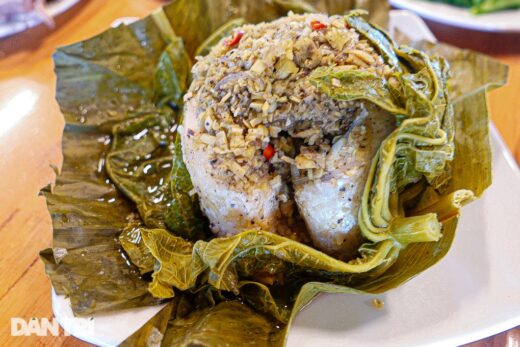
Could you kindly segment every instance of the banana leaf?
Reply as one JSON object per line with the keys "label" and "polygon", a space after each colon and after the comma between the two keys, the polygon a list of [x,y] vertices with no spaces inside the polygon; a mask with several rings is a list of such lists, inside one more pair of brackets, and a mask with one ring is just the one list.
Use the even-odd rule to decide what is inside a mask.
{"label": "banana leaf", "polygon": [[218,304],[211,300],[200,300],[208,295],[204,290],[197,293],[180,293],[164,308],[146,324],[121,344],[121,346],[187,346],[200,345],[204,346],[213,345],[218,341],[218,345],[233,346],[251,345],[260,346],[266,346],[281,345],[284,337],[284,332],[280,325],[275,321],[234,300],[221,300]]}
{"label": "banana leaf", "polygon": [[43,250],[40,255],[45,264],[46,272],[51,278],[56,292],[70,297],[75,314],[89,314],[98,310],[118,309],[153,304],[160,301],[152,297],[147,290],[147,283],[141,279],[139,271],[123,257],[119,245],[116,241],[120,232],[128,223],[128,218],[136,218],[135,206],[121,195],[108,179],[104,169],[104,153],[108,150],[109,136],[86,131],[80,132],[66,131],[63,138],[64,165],[52,192],[48,190],[44,191],[53,222],[53,248]]}
{"label": "banana leaf", "polygon": [[[54,56],[58,83],[57,98],[67,123],[63,139],[64,165],[55,187],[44,191],[53,220],[54,236],[53,248],[40,252],[56,292],[70,296],[73,312],[79,315],[101,311],[155,304],[169,300],[168,305],[126,341],[123,345],[216,345],[218,340],[229,345],[258,344],[269,346],[283,345],[291,322],[297,312],[321,292],[380,293],[398,286],[439,261],[448,251],[455,234],[458,214],[461,206],[482,193],[491,182],[491,160],[485,92],[506,82],[507,67],[480,55],[450,47],[421,43],[412,48],[399,46],[376,26],[369,25],[356,11],[346,17],[347,22],[369,40],[395,69],[401,89],[361,71],[345,74],[333,69],[317,71],[309,78],[332,97],[373,102],[395,114],[399,132],[394,136],[395,158],[385,159],[383,150],[373,161],[374,173],[388,168],[389,175],[373,174],[373,181],[379,180],[394,193],[377,197],[377,185],[367,185],[366,204],[370,223],[377,225],[377,233],[367,227],[363,230],[368,240],[359,250],[359,257],[345,263],[307,246],[268,232],[250,231],[226,238],[208,238],[208,225],[201,213],[182,159],[176,125],[182,117],[182,96],[189,84],[189,72],[194,53],[203,54],[240,23],[271,20],[287,13],[318,11],[343,14],[354,8],[369,10],[371,21],[385,26],[389,4],[380,1],[282,0],[248,2],[237,0],[177,0],[134,24],[110,29],[92,39],[59,49]],[[382,221],[371,220],[374,210],[379,210]],[[434,142],[441,130],[446,134],[442,142]],[[341,82],[342,89],[335,89],[332,78]],[[410,121],[427,119],[426,123],[417,125]],[[389,207],[376,205],[383,200]],[[454,89],[448,96],[448,85]],[[355,82],[355,90],[347,88]],[[386,218],[389,211],[395,218]]]}
{"label": "banana leaf", "polygon": [[[41,256],[58,294],[65,294],[70,297],[73,310],[76,314],[88,314],[98,311],[154,304],[160,301],[147,291],[148,284],[139,273],[152,271],[154,260],[140,242],[139,227],[147,224],[164,226],[181,224],[178,211],[200,224],[197,208],[191,198],[172,200],[172,194],[183,197],[188,193],[173,188],[170,175],[175,151],[175,131],[172,127],[182,102],[181,97],[188,84],[190,62],[179,38],[162,32],[151,16],[141,21],[109,30],[89,40],[58,49],[54,56],[57,79],[57,99],[66,121],[63,143],[64,165],[53,189],[43,190],[53,222],[53,248],[42,251]],[[189,200],[189,206],[185,209],[181,203]],[[197,215],[191,217],[185,210]],[[178,176],[184,174],[177,169]],[[170,97],[164,100],[165,93]]]}

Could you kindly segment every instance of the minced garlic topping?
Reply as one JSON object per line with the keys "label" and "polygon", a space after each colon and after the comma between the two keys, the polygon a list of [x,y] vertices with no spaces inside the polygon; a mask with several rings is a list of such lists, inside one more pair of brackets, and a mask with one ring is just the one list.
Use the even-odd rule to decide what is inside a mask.
{"label": "minced garlic topping", "polygon": [[[277,184],[279,176],[295,175],[315,179],[320,178],[323,174],[336,142],[346,131],[355,118],[366,112],[363,103],[336,101],[317,91],[306,78],[316,67],[336,65],[349,69],[366,70],[383,76],[392,73],[381,57],[366,40],[360,38],[354,29],[348,28],[341,16],[328,16],[316,14],[300,15],[291,14],[273,22],[242,26],[234,31],[242,36],[230,47],[230,38],[226,38],[216,45],[206,57],[198,57],[193,69],[193,81],[185,97],[186,102],[194,99],[202,112],[197,115],[202,130],[197,139],[209,153],[216,176],[228,181],[239,189],[249,187],[248,182],[256,183],[263,177],[271,177],[273,184]],[[274,148],[275,154],[266,158],[264,150],[270,143]],[[326,25],[316,31],[316,22]]]}

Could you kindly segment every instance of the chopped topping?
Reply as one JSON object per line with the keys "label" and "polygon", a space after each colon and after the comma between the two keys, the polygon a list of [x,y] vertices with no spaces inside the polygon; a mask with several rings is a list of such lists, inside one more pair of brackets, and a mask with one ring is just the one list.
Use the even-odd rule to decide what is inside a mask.
{"label": "chopped topping", "polygon": [[291,165],[296,165],[296,164],[295,160],[289,157],[284,155],[280,159],[285,162]]}
{"label": "chopped topping", "polygon": [[296,41],[294,45],[294,55],[295,61],[297,65],[303,68],[312,69],[319,65],[322,60],[322,54],[319,48],[311,37],[302,37]]}
{"label": "chopped topping", "polygon": [[318,168],[317,164],[311,159],[308,158],[302,155],[298,155],[295,159],[296,165],[297,168],[301,170],[307,169],[311,169]]}
{"label": "chopped topping", "polygon": [[230,161],[228,162],[227,163],[230,171],[231,171],[235,174],[241,177],[242,177],[245,175],[246,171],[241,165],[234,161]]}
{"label": "chopped topping", "polygon": [[273,145],[272,144],[268,144],[265,148],[263,152],[263,154],[264,158],[268,161],[270,161],[275,154],[275,150]]}
{"label": "chopped topping", "polygon": [[323,29],[327,27],[327,25],[317,20],[314,20],[310,22],[310,25],[313,30],[319,30]]}
{"label": "chopped topping", "polygon": [[292,60],[285,58],[283,58],[278,61],[275,66],[276,71],[275,76],[276,79],[285,79],[291,75],[297,73],[299,70]]}
{"label": "chopped topping", "polygon": [[259,59],[251,66],[250,71],[258,75],[262,74],[262,72],[266,69],[266,65],[264,61],[260,59]]}
{"label": "chopped topping", "polygon": [[206,134],[201,134],[200,139],[202,142],[208,145],[214,145],[216,141],[216,140],[215,136],[213,136]]}
{"label": "chopped topping", "polygon": [[274,137],[276,138],[281,131],[282,129],[279,127],[274,126],[270,126],[269,129],[269,136]]}
{"label": "chopped topping", "polygon": [[334,49],[338,51],[341,51],[348,44],[351,39],[351,36],[345,34],[342,29],[334,28],[330,29],[332,30],[327,30],[325,34],[325,38],[326,38],[328,44]]}
{"label": "chopped topping", "polygon": [[236,31],[238,32],[234,32],[231,38],[223,42],[229,48],[231,48],[237,45],[240,41],[245,32],[242,31]]}
{"label": "chopped topping", "polygon": [[280,190],[280,189],[282,186],[282,181],[280,175],[276,175],[274,178],[269,181],[270,185],[276,190]]}
{"label": "chopped topping", "polygon": [[311,135],[316,135],[321,133],[321,130],[317,128],[309,128],[311,129],[304,130],[293,134],[293,137],[300,138],[307,138],[313,136]]}
{"label": "chopped topping", "polygon": [[[297,175],[303,179],[320,179],[330,163],[336,163],[342,140],[336,145],[339,139],[344,136],[353,120],[361,115],[365,105],[360,102],[335,100],[316,90],[307,77],[317,67],[335,66],[339,70],[361,70],[387,77],[392,85],[399,85],[398,80],[392,77],[394,70],[387,65],[371,44],[354,30],[345,28],[343,16],[331,16],[326,19],[315,20],[317,15],[292,15],[272,22],[242,26],[204,57],[198,57],[193,69],[193,81],[185,97],[186,102],[193,100],[199,109],[198,120],[199,127],[193,135],[208,153],[216,176],[239,189],[247,189],[254,183],[280,175],[285,182],[289,175]],[[331,82],[338,87],[343,83],[338,78]]]}
{"label": "chopped topping", "polygon": [[375,59],[371,55],[364,51],[356,49],[357,50],[352,50],[347,53],[352,54],[363,61],[365,63],[368,65],[371,65],[375,63]]}

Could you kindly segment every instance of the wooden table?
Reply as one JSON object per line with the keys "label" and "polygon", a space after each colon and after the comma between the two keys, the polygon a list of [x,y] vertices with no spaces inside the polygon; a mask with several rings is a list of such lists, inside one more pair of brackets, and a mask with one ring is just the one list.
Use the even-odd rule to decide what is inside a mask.
{"label": "wooden table", "polygon": [[[85,346],[86,344],[72,337],[65,336],[53,337],[10,337],[10,317],[20,317],[27,320],[33,317],[52,317],[50,294],[50,283],[44,273],[43,265],[38,256],[38,251],[51,245],[51,225],[44,198],[38,196],[39,189],[54,180],[54,173],[49,164],[61,166],[61,135],[63,128],[63,120],[54,98],[55,81],[51,56],[55,47],[79,41],[103,31],[114,19],[125,16],[145,16],[161,3],[156,0],[119,0],[115,1],[92,0],[83,2],[72,10],[58,18],[56,28],[52,30],[41,26],[24,33],[0,42],[0,154],[0,346],[32,345],[55,346]],[[509,86],[490,94],[491,116],[516,158],[520,162],[520,54],[504,54],[496,57],[511,65],[511,76]],[[520,342],[520,329],[517,328],[474,344],[470,346],[506,346],[505,341],[510,341],[510,346]],[[443,28],[436,27],[436,33],[448,41],[450,37]],[[8,116],[1,112],[7,108]]]}

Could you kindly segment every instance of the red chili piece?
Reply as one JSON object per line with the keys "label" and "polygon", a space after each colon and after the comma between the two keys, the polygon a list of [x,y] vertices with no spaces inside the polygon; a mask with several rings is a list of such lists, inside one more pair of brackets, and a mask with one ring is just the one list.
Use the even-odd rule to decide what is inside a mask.
{"label": "red chili piece", "polygon": [[273,145],[272,144],[268,144],[265,148],[263,152],[263,155],[267,161],[271,160],[275,153],[275,150]]}
{"label": "red chili piece", "polygon": [[319,30],[327,27],[327,25],[319,21],[315,20],[310,22],[310,25],[313,30]]}
{"label": "red chili piece", "polygon": [[244,32],[240,31],[236,32],[234,32],[231,38],[225,41],[225,45],[229,48],[233,47],[239,43],[241,39],[244,34]]}

